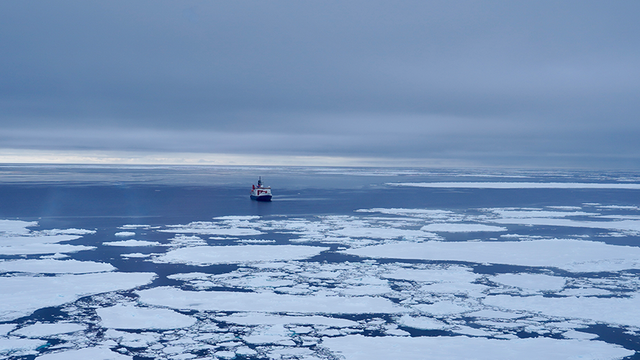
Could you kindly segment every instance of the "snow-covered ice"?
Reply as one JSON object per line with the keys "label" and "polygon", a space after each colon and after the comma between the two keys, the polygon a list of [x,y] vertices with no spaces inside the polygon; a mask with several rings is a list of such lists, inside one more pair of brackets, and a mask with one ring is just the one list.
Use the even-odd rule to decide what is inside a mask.
{"label": "snow-covered ice", "polygon": [[192,325],[196,322],[195,318],[181,314],[172,310],[152,308],[144,308],[127,305],[120,304],[106,308],[98,308],[97,312],[101,319],[101,324],[105,327],[117,329],[171,329],[187,327]]}

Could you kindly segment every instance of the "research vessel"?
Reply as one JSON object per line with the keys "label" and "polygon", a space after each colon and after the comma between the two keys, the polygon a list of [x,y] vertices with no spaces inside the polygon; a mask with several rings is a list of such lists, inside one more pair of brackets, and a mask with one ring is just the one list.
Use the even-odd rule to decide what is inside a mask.
{"label": "research vessel", "polygon": [[261,201],[271,201],[272,197],[271,188],[270,186],[263,186],[261,179],[261,177],[260,176],[257,185],[252,185],[252,188],[250,197],[252,200]]}

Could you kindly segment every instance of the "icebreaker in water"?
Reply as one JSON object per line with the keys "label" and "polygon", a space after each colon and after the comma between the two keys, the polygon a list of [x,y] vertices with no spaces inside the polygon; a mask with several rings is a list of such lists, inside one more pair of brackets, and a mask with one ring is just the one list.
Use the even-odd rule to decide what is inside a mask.
{"label": "icebreaker in water", "polygon": [[259,176],[259,180],[257,186],[256,185],[252,185],[251,195],[250,196],[252,200],[263,201],[271,201],[272,198],[271,189],[269,186],[263,186],[261,179]]}

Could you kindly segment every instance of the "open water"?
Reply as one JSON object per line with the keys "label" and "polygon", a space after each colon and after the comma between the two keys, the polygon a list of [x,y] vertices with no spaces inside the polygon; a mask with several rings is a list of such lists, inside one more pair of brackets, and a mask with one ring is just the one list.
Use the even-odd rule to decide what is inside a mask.
{"label": "open water", "polygon": [[[640,188],[640,173],[611,172],[289,167],[155,167],[2,165],[0,169],[0,359],[422,359],[623,359],[640,359]],[[249,189],[259,176],[273,189],[274,199],[269,204],[249,200]]]}

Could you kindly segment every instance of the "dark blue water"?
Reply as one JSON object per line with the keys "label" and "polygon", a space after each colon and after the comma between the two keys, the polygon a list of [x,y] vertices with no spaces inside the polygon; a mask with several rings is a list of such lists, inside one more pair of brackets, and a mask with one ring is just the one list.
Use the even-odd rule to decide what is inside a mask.
{"label": "dark blue water", "polygon": [[[634,173],[506,171],[429,169],[193,167],[172,167],[48,166],[6,165],[0,167],[0,219],[38,221],[37,230],[78,228],[96,231],[67,244],[95,246],[96,250],[68,253],[66,259],[111,263],[120,272],[154,272],[158,278],[139,289],[170,286],[190,291],[196,289],[192,283],[174,279],[170,275],[198,272],[209,274],[231,274],[244,267],[241,263],[197,265],[152,262],[145,258],[130,258],[121,256],[128,253],[150,254],[167,252],[164,246],[136,247],[107,246],[102,243],[124,239],[113,237],[126,224],[147,224],[148,229],[137,229],[135,239],[169,244],[175,234],[155,230],[199,221],[210,222],[221,216],[259,216],[261,220],[277,222],[283,219],[305,219],[309,221],[323,221],[328,216],[348,216],[366,220],[382,216],[399,219],[403,216],[356,212],[360,209],[393,208],[442,210],[469,217],[482,215],[490,208],[545,209],[551,211],[560,207],[574,207],[583,211],[621,217],[640,215],[640,190],[546,189],[476,189],[397,187],[387,183],[470,181],[620,183],[640,182],[640,177]],[[20,329],[35,323],[83,322],[88,327],[83,334],[67,338],[58,335],[46,337],[48,345],[29,353],[0,353],[0,357],[10,359],[32,359],[39,355],[56,352],[55,345],[69,343],[71,349],[100,343],[108,338],[92,307],[116,305],[122,299],[137,300],[137,295],[131,291],[119,291],[107,301],[91,295],[76,300],[74,304],[43,308],[23,317],[0,322]],[[501,274],[548,274],[569,279],[627,279],[637,277],[637,269],[588,273],[575,273],[558,268],[419,259],[377,259],[375,265],[412,266],[455,265],[467,267],[480,277]],[[592,227],[510,224],[506,233],[542,238],[581,238],[617,245],[640,246],[639,232],[629,231],[613,236],[611,231]],[[592,340],[621,345],[628,350],[639,351],[637,329],[627,324],[590,324],[584,332],[598,335]],[[412,337],[431,336],[460,336],[453,325],[466,322],[472,328],[483,328],[473,316],[435,317],[452,325],[442,329],[421,329],[401,324],[397,327]],[[303,244],[327,246],[330,250],[303,261],[315,264],[343,264],[361,263],[365,259],[336,252],[352,246],[346,243],[330,243],[317,239]],[[501,233],[485,232],[438,233],[444,241],[495,241]],[[249,189],[259,176],[273,189],[274,199],[268,203],[249,201]],[[250,236],[250,240],[269,240],[278,245],[295,244],[296,235],[266,229],[262,234]],[[161,358],[160,353],[119,344],[110,348],[134,359]],[[563,333],[525,330],[503,331],[520,338],[543,337],[563,339]],[[375,318],[392,325],[398,317],[374,313],[360,315],[358,321]],[[639,289],[621,285],[606,296],[634,296]],[[214,240],[201,236],[211,246],[230,246],[238,244],[238,237]],[[255,291],[248,287],[217,284],[206,291]],[[198,356],[213,356],[222,349],[185,349],[183,353]],[[41,259],[48,254],[0,255],[0,259]],[[245,358],[266,358],[265,348],[271,346],[245,343],[258,353]],[[331,358],[314,345],[305,346],[296,338],[297,346],[316,352],[318,357]],[[180,310],[203,321],[214,316],[205,312]],[[367,328],[359,332],[366,336],[386,336],[383,330]],[[389,285],[401,290],[416,284],[396,280]],[[356,315],[334,314],[336,318],[351,319]],[[7,339],[27,338],[19,335],[4,334]],[[591,218],[577,215],[571,218],[577,221]],[[416,231],[424,224],[405,226]],[[242,342],[243,333],[236,329],[235,335]],[[389,296],[390,301],[400,303],[400,299]],[[485,281],[487,287],[496,287],[494,283]],[[16,272],[8,272],[2,276],[15,276]],[[76,311],[71,317],[69,307]],[[487,337],[497,336],[495,331]],[[127,330],[134,333],[144,330]]]}

